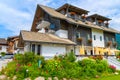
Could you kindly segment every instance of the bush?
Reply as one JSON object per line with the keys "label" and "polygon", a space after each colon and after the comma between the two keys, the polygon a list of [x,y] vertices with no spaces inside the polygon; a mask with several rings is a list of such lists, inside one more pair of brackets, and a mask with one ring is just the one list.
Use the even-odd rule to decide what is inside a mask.
{"label": "bush", "polygon": [[65,60],[69,62],[75,62],[76,58],[75,54],[72,52],[70,52],[64,55],[54,56],[54,59],[57,60]]}
{"label": "bush", "polygon": [[83,61],[78,61],[79,66],[83,67],[82,68],[81,76],[88,77],[86,76],[94,77],[96,75],[97,71],[95,69],[96,65],[96,61],[93,59],[88,59],[90,58],[86,59],[81,60]]}
{"label": "bush", "polygon": [[83,59],[82,61],[78,61],[78,63],[82,68],[81,76],[88,77],[88,76],[93,77],[94,77],[100,73],[103,73],[107,71],[108,69],[108,65],[107,61],[103,60],[96,59],[98,60],[91,59],[87,58],[89,59]]}
{"label": "bush", "polygon": [[113,73],[116,72],[116,67],[113,65],[109,65],[109,72]]}
{"label": "bush", "polygon": [[60,62],[61,61],[55,60],[51,59],[53,60],[47,60],[46,64],[44,68],[46,72],[46,74],[48,74],[53,77],[60,75],[59,71],[62,71],[62,66]]}
{"label": "bush", "polygon": [[[27,77],[31,77],[33,80],[37,77],[39,76],[50,77],[58,77],[59,79],[66,78],[70,79],[69,78],[73,79],[76,78],[80,79],[82,78],[80,77],[89,79],[87,78],[95,77],[106,72],[112,73],[116,71],[116,68],[112,67],[108,65],[107,61],[99,59],[88,59],[90,58],[85,59],[75,62],[76,58],[74,54],[75,53],[69,53],[65,55],[62,55],[56,56],[52,59],[46,60],[44,60],[44,57],[36,55],[35,54],[30,52],[26,52],[25,54],[16,54],[13,61],[9,63],[8,64],[5,69],[3,69],[1,73],[3,73],[7,75],[7,76],[14,77],[12,76],[16,75],[18,79],[16,80],[22,80]],[[38,60],[41,60],[41,67],[38,66]],[[28,72],[25,71],[28,70]]]}
{"label": "bush", "polygon": [[6,53],[5,52],[1,52],[1,55],[4,56],[5,56]]}
{"label": "bush", "polygon": [[106,60],[99,60],[95,61],[97,62],[96,66],[97,72],[102,73],[107,71],[108,70],[108,66],[109,66]]}
{"label": "bush", "polygon": [[68,53],[64,56],[64,59],[68,60],[66,61],[74,62],[76,59],[76,57],[74,53],[72,52]]}
{"label": "bush", "polygon": [[38,63],[38,60],[42,60],[41,61],[44,66],[45,62],[44,57],[36,55],[32,52],[27,52],[23,54],[17,54],[14,56],[14,60],[18,63],[23,65],[27,65],[33,63]]}
{"label": "bush", "polygon": [[10,62],[9,62],[4,70],[4,67],[1,72],[5,74],[10,77],[13,77],[16,73],[16,64],[14,61]]}
{"label": "bush", "polygon": [[120,52],[118,52],[117,51],[116,58],[120,59]]}

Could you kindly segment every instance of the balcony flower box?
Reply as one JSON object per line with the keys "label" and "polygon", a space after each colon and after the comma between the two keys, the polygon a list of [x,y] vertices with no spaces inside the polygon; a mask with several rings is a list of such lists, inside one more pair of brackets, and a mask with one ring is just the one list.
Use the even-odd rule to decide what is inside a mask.
{"label": "balcony flower box", "polygon": [[75,15],[77,13],[73,12],[70,12],[70,14]]}
{"label": "balcony flower box", "polygon": [[77,38],[77,41],[82,42],[83,39],[81,38]]}
{"label": "balcony flower box", "polygon": [[103,21],[102,20],[98,20],[98,22],[102,23]]}
{"label": "balcony flower box", "polygon": [[84,15],[83,14],[82,19],[85,19],[87,17]]}
{"label": "balcony flower box", "polygon": [[92,39],[88,39],[88,43],[92,43]]}
{"label": "balcony flower box", "polygon": [[111,46],[112,42],[113,41],[108,41],[107,44],[107,46]]}
{"label": "balcony flower box", "polygon": [[114,41],[113,46],[117,46],[117,43],[115,42]]}

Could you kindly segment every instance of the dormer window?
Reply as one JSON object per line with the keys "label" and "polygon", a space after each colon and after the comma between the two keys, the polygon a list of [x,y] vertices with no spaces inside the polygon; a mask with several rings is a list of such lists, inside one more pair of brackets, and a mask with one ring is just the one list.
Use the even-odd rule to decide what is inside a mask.
{"label": "dormer window", "polygon": [[93,21],[90,22],[93,22],[94,25],[96,22],[96,25],[101,26],[108,27],[109,24],[108,23],[109,20],[112,20],[108,18],[100,15],[98,14],[94,14],[92,15],[87,17],[88,20],[89,18]]}

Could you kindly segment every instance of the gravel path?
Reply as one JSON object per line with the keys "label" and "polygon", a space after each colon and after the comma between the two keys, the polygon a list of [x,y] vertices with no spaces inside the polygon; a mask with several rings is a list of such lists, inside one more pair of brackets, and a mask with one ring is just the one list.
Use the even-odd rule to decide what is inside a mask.
{"label": "gravel path", "polygon": [[6,66],[8,62],[12,61],[12,59],[2,59],[4,60],[0,59],[0,72],[3,66],[4,68]]}

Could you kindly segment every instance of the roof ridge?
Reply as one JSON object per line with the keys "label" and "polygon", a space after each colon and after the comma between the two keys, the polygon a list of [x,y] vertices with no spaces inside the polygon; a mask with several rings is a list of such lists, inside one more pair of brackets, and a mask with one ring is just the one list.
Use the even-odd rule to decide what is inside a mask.
{"label": "roof ridge", "polygon": [[54,8],[44,5],[40,4],[38,4],[36,5],[47,7],[52,9],[55,10]]}

